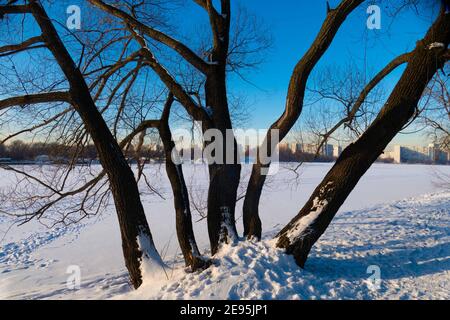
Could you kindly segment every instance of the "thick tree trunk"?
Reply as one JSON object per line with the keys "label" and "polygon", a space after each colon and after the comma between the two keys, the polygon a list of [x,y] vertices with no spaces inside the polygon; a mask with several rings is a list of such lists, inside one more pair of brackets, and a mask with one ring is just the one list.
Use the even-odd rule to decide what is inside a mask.
{"label": "thick tree trunk", "polygon": [[[307,81],[311,72],[331,44],[340,27],[350,13],[365,0],[343,0],[336,8],[327,12],[327,16],[317,36],[309,49],[296,65],[290,80],[284,113],[278,120],[271,125],[269,132],[264,143],[270,153],[276,147],[275,143],[272,144],[270,135],[272,130],[278,130],[278,136],[280,141],[284,139],[298,119],[302,111],[305,90]],[[259,202],[266,178],[261,169],[270,167],[270,163],[261,163],[258,158],[258,162],[254,164],[248,186],[244,202],[243,211],[244,235],[248,238],[255,238],[260,239],[262,230],[261,221],[259,217]],[[258,155],[260,150],[258,147]]]}
{"label": "thick tree trunk", "polygon": [[[223,145],[218,147],[222,147],[223,163],[214,163],[209,165],[209,174],[210,178],[207,205],[207,215],[208,229],[212,255],[216,253],[222,243],[236,242],[238,238],[235,221],[235,211],[237,195],[237,190],[239,186],[241,167],[238,156],[237,144],[233,136],[227,135],[227,130],[232,129],[231,118],[229,113],[226,90],[225,69],[224,65],[218,65],[214,73],[208,76],[205,86],[207,108],[212,110],[212,119],[214,124],[214,128],[221,132],[223,139]],[[227,163],[227,152],[232,150],[233,154],[233,163]],[[227,137],[232,139],[232,141],[227,141]],[[227,143],[234,146],[227,145]]]}
{"label": "thick tree trunk", "polygon": [[442,67],[448,57],[447,49],[450,39],[450,15],[442,12],[423,40],[419,41],[400,80],[395,87],[388,100],[373,123],[357,141],[346,148],[333,167],[313,193],[311,197],[299,213],[277,236],[277,246],[286,249],[287,254],[293,254],[299,266],[303,267],[311,248],[324,232],[340,207],[361,178],[394,137],[412,117],[425,88],[438,69]]}
{"label": "thick tree trunk", "polygon": [[176,214],[176,223],[177,237],[187,266],[193,271],[209,266],[210,262],[201,255],[196,242],[193,229],[188,190],[185,181],[181,164],[175,164],[172,152],[175,151],[175,144],[173,141],[171,131],[169,125],[169,120],[170,108],[174,100],[173,95],[170,94],[166,103],[160,123],[159,128],[160,136],[164,146],[166,163],[166,171],[170,181],[174,197],[174,203]]}
{"label": "thick tree trunk", "polygon": [[155,247],[140,198],[138,187],[133,173],[126,160],[117,142],[114,138],[92,99],[87,85],[80,71],[74,62],[58,35],[56,30],[50,20],[45,11],[37,1],[32,1],[30,5],[34,16],[41,29],[46,43],[68,80],[70,87],[70,94],[74,107],[80,116],[95,145],[102,165],[107,174],[115,204],[121,233],[123,252],[126,266],[129,272],[132,284],[136,288],[142,284],[142,263],[149,263],[155,266],[162,266],[162,261]]}
{"label": "thick tree trunk", "polygon": [[208,194],[207,221],[211,247],[211,251],[213,255],[218,251],[221,243],[234,243],[238,241],[238,236],[235,221],[235,208],[241,168],[239,164],[232,165],[229,164],[225,165],[209,165],[210,180]]}

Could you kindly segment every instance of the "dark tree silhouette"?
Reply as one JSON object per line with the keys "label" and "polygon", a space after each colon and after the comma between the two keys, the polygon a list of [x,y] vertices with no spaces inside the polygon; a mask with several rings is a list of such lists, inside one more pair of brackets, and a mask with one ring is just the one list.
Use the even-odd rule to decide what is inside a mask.
{"label": "dark tree silhouette", "polygon": [[131,281],[135,288],[139,287],[142,283],[141,266],[143,261],[147,260],[155,264],[163,264],[154,245],[150,230],[140,198],[139,192],[134,175],[125,158],[120,147],[97,108],[81,71],[73,60],[66,47],[60,38],[51,20],[40,3],[35,0],[30,0],[28,4],[22,5],[0,6],[0,14],[32,14],[42,33],[32,41],[26,41],[22,44],[9,47],[1,51],[14,53],[18,50],[26,50],[32,44],[39,42],[49,50],[67,79],[69,86],[69,92],[52,92],[27,95],[0,100],[0,109],[6,108],[18,105],[26,105],[61,101],[72,105],[81,118],[96,147],[101,163],[108,177],[110,188],[112,192],[115,204],[121,232],[123,252],[126,266],[129,272]]}
{"label": "dark tree silhouette", "polygon": [[401,129],[405,126],[415,113],[417,106],[428,83],[449,58],[448,47],[450,40],[450,15],[442,8],[440,14],[423,39],[417,42],[416,48],[410,53],[407,66],[402,76],[375,120],[359,139],[346,148],[333,167],[315,190],[309,200],[294,219],[286,226],[280,232],[277,236],[277,245],[288,253],[294,256],[299,266],[303,267],[311,248],[324,232],[341,206],[360,179],[381,154],[388,144]]}

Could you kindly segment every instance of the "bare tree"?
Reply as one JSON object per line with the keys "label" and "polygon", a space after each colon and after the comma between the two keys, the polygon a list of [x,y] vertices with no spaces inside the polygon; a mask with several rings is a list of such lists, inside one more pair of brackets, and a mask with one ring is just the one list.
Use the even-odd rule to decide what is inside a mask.
{"label": "bare tree", "polygon": [[277,245],[288,253],[294,256],[298,265],[303,267],[311,248],[326,229],[340,207],[361,178],[383,151],[387,145],[415,114],[419,102],[428,83],[449,58],[448,45],[450,41],[450,16],[442,5],[440,14],[423,39],[417,42],[417,46],[410,55],[406,69],[395,87],[386,103],[372,124],[357,141],[349,145],[338,159],[336,163],[316,189],[308,201],[298,214],[288,225],[283,228],[277,236]]}
{"label": "bare tree", "polygon": [[176,150],[169,124],[169,120],[171,108],[174,102],[174,96],[170,93],[165,103],[160,120],[150,120],[144,121],[136,128],[136,132],[140,132],[142,137],[144,137],[148,128],[157,128],[164,147],[166,170],[172,189],[174,197],[174,203],[176,214],[176,225],[178,240],[187,266],[193,271],[207,267],[211,262],[202,257],[198,248],[193,230],[191,210],[190,208],[189,195],[183,173],[182,164],[176,160],[180,160]]}
{"label": "bare tree", "polygon": [[[199,253],[193,230],[191,207],[200,212],[204,210],[190,199],[181,164],[177,163],[169,118],[175,106],[182,106],[189,122],[201,121],[201,132],[214,128],[226,137],[233,126],[233,103],[227,88],[227,76],[233,72],[244,78],[242,70],[255,67],[262,61],[260,50],[267,48],[268,42],[258,32],[259,26],[248,22],[248,15],[238,16],[233,30],[230,0],[193,0],[208,16],[210,37],[193,44],[194,49],[172,36],[171,26],[147,9],[153,1],[140,2],[89,0],[89,6],[102,10],[91,10],[92,25],[79,35],[70,35],[71,42],[62,37],[38,0],[31,0],[22,5],[0,5],[0,17],[31,15],[41,31],[39,35],[14,43],[10,41],[0,48],[0,58],[5,58],[10,65],[4,76],[5,86],[0,89],[0,94],[8,97],[0,101],[1,125],[7,127],[10,120],[16,120],[22,127],[7,133],[1,145],[27,133],[53,142],[51,137],[69,149],[72,155],[69,164],[58,173],[32,173],[10,165],[4,168],[21,176],[23,183],[33,182],[33,187],[20,194],[15,190],[2,198],[12,200],[2,203],[20,210],[23,223],[71,203],[54,223],[75,223],[105,207],[110,192],[115,203],[121,231],[125,261],[133,284],[137,288],[142,282],[141,268],[145,259],[156,265],[163,265],[155,248],[140,198],[138,183],[143,180],[152,192],[159,194],[159,190],[151,185],[145,173],[145,161],[140,161],[151,130],[156,131],[162,142],[166,171],[173,191],[178,240],[187,266],[192,270],[203,269],[211,263]],[[360,138],[347,147],[334,166],[299,213],[277,236],[277,245],[295,256],[299,265],[303,266],[311,248],[325,230],[340,207],[359,180],[396,134],[418,115],[417,106],[424,89],[440,67],[448,60],[449,16],[443,11],[423,40],[419,41],[415,50],[394,59],[368,83],[348,70],[328,88],[311,88],[320,98],[336,101],[342,106],[341,112],[333,118],[318,114],[327,124],[317,132],[319,148],[341,128],[347,128]],[[264,164],[259,157],[252,170],[245,196],[240,188],[241,170],[236,139],[232,136],[233,163],[210,163],[208,167],[210,180],[206,208],[212,256],[219,250],[221,244],[238,241],[235,209],[237,201],[244,199],[243,221],[245,237],[260,239],[262,231],[258,210],[259,202],[266,178],[263,172],[270,164]],[[291,76],[284,112],[271,126],[271,130],[278,130],[280,139],[285,138],[301,115],[308,81],[312,71],[330,46],[342,24],[364,0],[344,0],[334,9],[328,8],[325,21],[310,48],[298,62]],[[365,108],[379,83],[394,69],[407,62],[407,69],[373,123],[368,126],[370,112]],[[90,168],[82,173],[89,178],[73,184],[69,182],[77,172],[75,164],[93,141],[103,169],[99,172]],[[51,53],[43,61],[44,69],[21,67],[11,58],[29,52],[41,52],[40,48]],[[270,130],[257,155],[266,145],[272,154],[275,147]],[[137,172],[135,177],[127,157],[136,159]],[[18,117],[23,107],[30,110],[29,116]],[[19,31],[27,26],[15,19]],[[448,103],[448,94],[441,85],[441,92]],[[221,146],[224,155],[231,148],[225,144]]]}
{"label": "bare tree", "polygon": [[[69,89],[65,91],[51,91],[7,98],[0,101],[0,110],[16,106],[57,102],[63,102],[72,106],[80,117],[84,126],[95,144],[101,163],[108,177],[109,185],[114,199],[121,232],[125,263],[128,269],[132,284],[137,288],[142,283],[141,266],[144,262],[161,265],[162,261],[154,245],[151,233],[147,222],[134,175],[126,160],[118,143],[111,133],[95,103],[96,97],[91,97],[91,92],[79,67],[72,58],[60,37],[53,23],[40,3],[35,0],[31,0],[23,5],[12,5],[0,6],[0,16],[15,14],[31,14],[41,31],[41,35],[25,41],[20,44],[10,46],[2,49],[4,55],[14,54],[27,49],[35,49],[37,44],[49,50],[65,76]],[[61,196],[61,192],[53,191]]]}
{"label": "bare tree", "polygon": [[[342,129],[346,130],[349,136],[347,140],[352,141],[360,136],[367,128],[373,120],[375,109],[382,99],[384,94],[378,84],[387,76],[398,67],[403,64],[407,63],[410,53],[405,53],[395,58],[390,62],[365,85],[365,78],[361,72],[353,66],[345,68],[344,71],[333,69],[325,69],[314,82],[315,86],[307,90],[312,94],[312,106],[317,107],[317,102],[323,102],[325,106],[329,106],[332,101],[340,106],[337,118],[330,114],[329,110],[325,110],[325,114],[319,122],[316,118],[309,121],[309,129],[314,136],[317,147],[316,156],[317,157],[325,144],[337,133]],[[325,124],[320,128],[320,123]]]}
{"label": "bare tree", "polygon": [[[286,101],[285,110],[279,119],[272,124],[262,145],[267,147],[270,156],[276,146],[272,141],[272,134],[273,130],[278,130],[280,140],[284,139],[299,118],[302,111],[306,86],[307,81],[312,70],[327,50],[341,26],[349,14],[363,2],[363,0],[343,0],[334,10],[328,10],[326,18],[319,32],[310,48],[300,60],[295,67],[290,80]],[[262,230],[261,221],[259,217],[259,202],[266,177],[262,171],[270,166],[270,164],[263,164],[259,158],[260,148],[258,148],[258,158],[252,169],[252,173],[250,178],[244,203],[243,213],[244,221],[244,235],[250,238],[255,238],[260,239]]]}
{"label": "bare tree", "polygon": [[[202,130],[214,129],[219,130],[225,137],[227,130],[232,129],[232,123],[227,93],[226,76],[229,69],[234,71],[239,68],[254,66],[258,61],[244,63],[243,57],[253,52],[258,52],[258,48],[249,49],[248,44],[262,39],[253,33],[253,39],[235,40],[230,36],[231,28],[231,5],[229,0],[220,0],[220,11],[215,6],[211,0],[194,0],[208,15],[212,39],[201,54],[197,54],[185,44],[143,22],[141,18],[123,6],[114,6],[100,0],[89,0],[89,2],[106,12],[118,18],[128,26],[136,41],[141,45],[145,63],[149,65],[187,111],[194,120],[202,122]],[[237,144],[234,138],[231,146],[234,151],[234,163],[213,163],[209,165],[210,181],[208,195],[208,228],[212,254],[217,253],[220,243],[234,241],[238,238],[235,223],[235,209],[240,178],[241,166],[238,160]],[[149,48],[150,41],[156,42],[174,51],[199,74],[204,78],[203,84],[204,100],[194,99],[192,93],[184,88],[176,78],[167,71]],[[224,143],[222,155],[228,147]],[[237,33],[241,36],[245,33]]]}

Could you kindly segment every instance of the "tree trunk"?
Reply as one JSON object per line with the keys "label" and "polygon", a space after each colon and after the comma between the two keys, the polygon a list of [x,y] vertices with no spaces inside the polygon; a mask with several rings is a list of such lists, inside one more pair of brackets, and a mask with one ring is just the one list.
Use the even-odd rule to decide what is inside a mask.
{"label": "tree trunk", "polygon": [[208,227],[212,256],[217,252],[221,243],[234,243],[238,241],[238,236],[235,221],[235,210],[238,185],[239,185],[241,165],[237,164],[233,165],[229,164],[225,165],[216,165],[209,165],[210,180],[208,194],[208,214],[207,212]]}
{"label": "tree trunk", "polygon": [[[131,30],[134,37],[142,47],[142,54],[146,57],[146,61],[152,68],[193,118],[197,121],[202,121],[202,128],[204,132],[208,129],[219,129],[225,138],[227,129],[232,129],[227,100],[226,81],[226,68],[229,56],[229,36],[231,16],[231,5],[230,0],[220,0],[220,13],[216,8],[219,2],[209,1],[197,1],[207,12],[209,17],[213,41],[208,63],[198,56],[186,46],[165,34],[141,23],[125,12],[99,1],[89,1],[107,12],[121,19],[135,30],[139,30],[149,37],[163,44],[179,53],[186,61],[206,76],[205,89],[207,112],[198,104],[194,103],[190,95],[184,89],[155,58],[150,50],[144,37]],[[216,253],[220,243],[238,239],[235,224],[235,210],[237,191],[240,178],[240,162],[231,164],[214,163],[209,165],[210,183],[208,194],[208,229],[212,253]],[[239,152],[235,148],[234,156]],[[363,1],[361,0],[345,0],[349,1]]]}
{"label": "tree trunk", "polygon": [[133,173],[126,160],[117,142],[114,138],[97,108],[90,94],[89,89],[79,69],[74,62],[58,35],[56,30],[41,5],[36,1],[32,1],[30,5],[34,16],[41,29],[47,45],[63,71],[70,85],[70,93],[74,107],[80,116],[96,147],[102,166],[107,173],[117,213],[121,233],[123,253],[126,266],[129,272],[131,281],[134,287],[138,288],[142,283],[142,268],[144,261],[157,266],[162,266],[162,261],[155,247],[140,198],[138,187]]}
{"label": "tree trunk", "polygon": [[[263,142],[270,154],[276,147],[275,143],[271,143],[271,130],[278,130],[278,136],[280,141],[284,139],[298,119],[302,111],[305,90],[307,81],[311,72],[331,44],[340,27],[351,12],[363,2],[363,0],[343,0],[338,7],[332,10],[328,10],[326,18],[317,36],[309,49],[296,65],[290,80],[284,113],[279,119],[272,124],[264,142]],[[262,230],[261,221],[259,217],[259,202],[266,178],[265,174],[262,174],[262,168],[268,170],[270,163],[266,164],[259,161],[259,156],[260,148],[258,148],[258,159],[253,167],[247,190],[243,208],[244,235],[248,238],[253,238],[260,239]]]}
{"label": "tree trunk", "polygon": [[294,255],[296,261],[299,266],[303,267],[311,248],[324,232],[340,207],[363,175],[395,136],[413,116],[425,88],[438,69],[442,67],[448,57],[447,49],[450,38],[450,14],[445,14],[443,9],[423,40],[419,41],[402,76],[378,116],[367,130],[357,141],[346,148],[333,167],[313,193],[311,197],[299,213],[277,236],[277,246],[285,249],[288,254]]}
{"label": "tree trunk", "polygon": [[261,220],[259,216],[259,207],[260,199],[265,181],[267,176],[261,173],[262,168],[263,168],[262,164],[257,162],[252,167],[252,171],[247,188],[246,195],[244,200],[243,209],[243,214],[244,236],[250,239],[254,238],[257,240],[261,239],[262,235],[262,224]]}
{"label": "tree trunk", "polygon": [[159,127],[160,136],[164,146],[166,163],[166,171],[170,181],[174,197],[174,203],[176,214],[176,223],[177,237],[187,266],[193,271],[209,266],[210,262],[201,255],[196,242],[192,222],[192,218],[189,200],[189,196],[185,181],[181,164],[176,164],[173,160],[173,156],[172,152],[175,151],[175,144],[173,141],[171,131],[169,125],[169,120],[170,108],[174,100],[173,94],[170,94],[164,108]]}
{"label": "tree trunk", "polygon": [[[235,221],[235,211],[237,195],[237,190],[239,186],[241,167],[238,157],[237,143],[232,135],[233,141],[226,141],[227,131],[232,129],[231,118],[229,113],[226,90],[225,68],[224,64],[217,66],[215,72],[208,76],[205,86],[207,108],[212,109],[212,118],[214,125],[214,129],[219,130],[224,138],[222,146],[223,164],[214,163],[209,165],[209,174],[210,178],[207,205],[207,218],[209,235],[212,255],[216,253],[222,243],[236,242],[238,238]],[[227,153],[228,150],[233,150],[233,163],[226,163]],[[227,143],[231,143],[234,145],[227,148]]]}

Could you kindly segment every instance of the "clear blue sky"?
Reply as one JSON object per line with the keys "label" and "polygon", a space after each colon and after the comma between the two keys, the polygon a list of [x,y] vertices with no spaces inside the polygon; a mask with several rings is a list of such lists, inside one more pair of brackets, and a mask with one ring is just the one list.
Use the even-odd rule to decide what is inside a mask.
{"label": "clear blue sky", "polygon": [[[245,0],[245,5],[250,11],[263,19],[270,27],[274,42],[274,47],[268,54],[266,63],[261,66],[258,70],[247,75],[249,80],[256,86],[249,85],[239,80],[232,81],[231,88],[246,93],[255,103],[253,107],[255,116],[251,120],[250,126],[258,128],[266,128],[281,115],[284,105],[290,75],[296,63],[313,41],[326,15],[325,1],[287,0],[280,1],[256,0]],[[366,26],[368,15],[366,11],[368,6],[371,2],[364,4],[349,17],[339,31],[332,45],[317,67],[328,65],[344,65],[352,61],[362,68],[366,65],[367,73],[373,74],[381,69],[396,56],[414,48],[417,40],[421,39],[432,22],[440,1],[434,0],[437,4],[418,8],[419,15],[413,10],[406,10],[394,19],[389,13],[393,8],[388,4],[399,1],[384,1],[380,6],[382,13],[382,30],[368,30]],[[418,135],[398,136],[396,141],[407,144],[424,144],[423,137]],[[382,85],[392,89],[404,69],[400,68],[386,79]],[[332,7],[339,3],[339,0],[330,1]]]}

